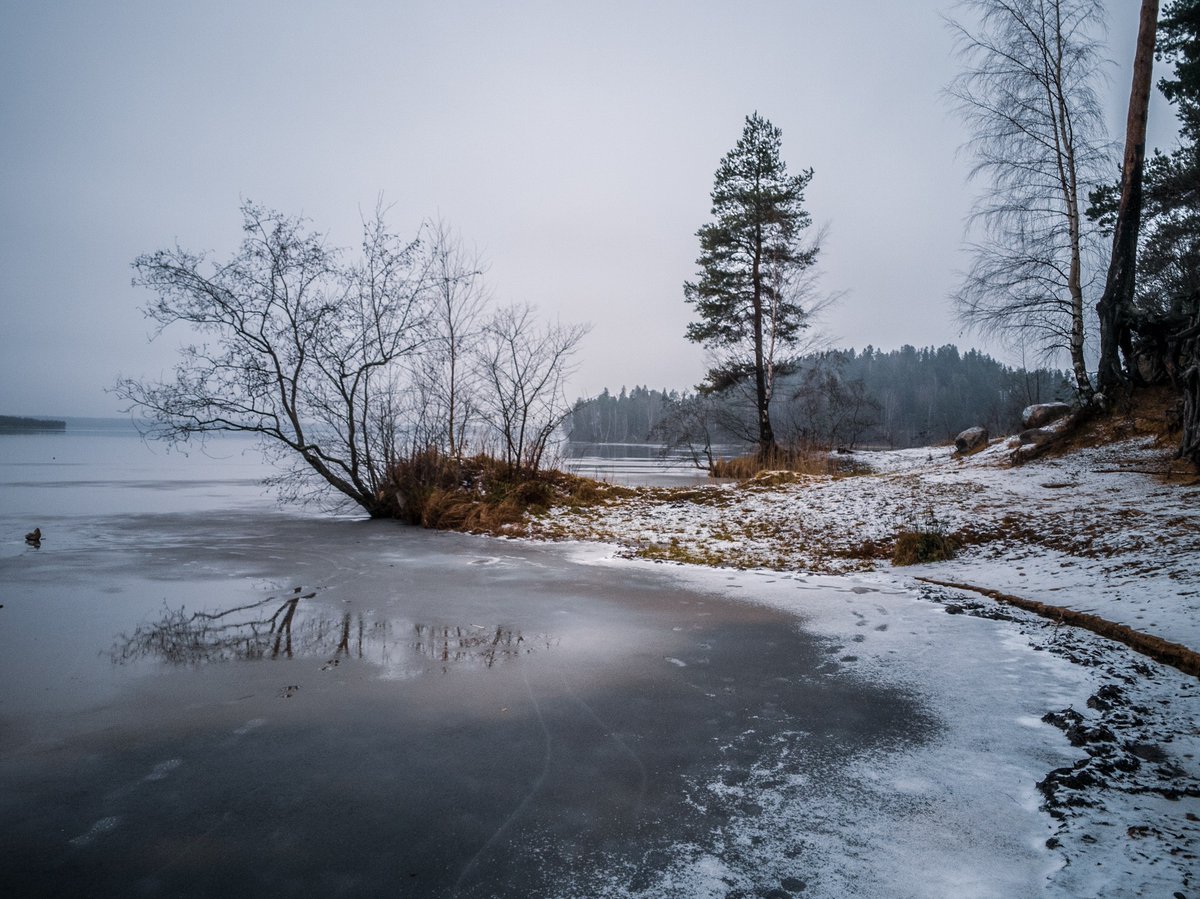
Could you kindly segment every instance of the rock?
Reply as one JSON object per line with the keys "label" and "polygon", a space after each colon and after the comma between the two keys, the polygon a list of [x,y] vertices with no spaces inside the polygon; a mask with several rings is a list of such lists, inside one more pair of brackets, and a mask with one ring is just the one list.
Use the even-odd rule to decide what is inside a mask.
{"label": "rock", "polygon": [[976,452],[988,446],[989,434],[985,427],[976,426],[963,431],[954,439],[957,452],[964,455]]}
{"label": "rock", "polygon": [[1058,420],[1070,414],[1072,408],[1069,404],[1061,402],[1034,404],[1026,407],[1022,413],[1022,424],[1025,429],[1041,428],[1045,425]]}
{"label": "rock", "polygon": [[1135,356],[1135,365],[1139,376],[1146,384],[1153,384],[1167,379],[1169,376],[1158,354],[1138,353]]}
{"label": "rock", "polygon": [[1056,432],[1045,428],[1031,428],[1021,432],[1017,437],[1022,445],[1031,445],[1039,446],[1048,442],[1056,436]]}

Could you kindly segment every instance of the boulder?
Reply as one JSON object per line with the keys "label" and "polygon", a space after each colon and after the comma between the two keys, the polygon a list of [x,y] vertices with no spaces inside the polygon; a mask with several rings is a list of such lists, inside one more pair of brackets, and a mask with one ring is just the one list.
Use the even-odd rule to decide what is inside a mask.
{"label": "boulder", "polygon": [[1031,429],[1040,428],[1050,423],[1058,420],[1070,414],[1071,408],[1070,404],[1059,402],[1034,404],[1025,408],[1022,413],[1022,424],[1025,429]]}
{"label": "boulder", "polygon": [[1057,436],[1057,432],[1046,428],[1030,428],[1021,432],[1017,437],[1022,445],[1030,445],[1039,446],[1048,442]]}
{"label": "boulder", "polygon": [[986,447],[989,441],[988,431],[984,427],[976,426],[963,431],[955,438],[955,445],[957,452],[964,455],[976,452]]}
{"label": "boulder", "polygon": [[1142,381],[1148,384],[1154,384],[1167,379],[1168,374],[1159,355],[1144,352],[1135,354],[1135,361],[1136,369]]}

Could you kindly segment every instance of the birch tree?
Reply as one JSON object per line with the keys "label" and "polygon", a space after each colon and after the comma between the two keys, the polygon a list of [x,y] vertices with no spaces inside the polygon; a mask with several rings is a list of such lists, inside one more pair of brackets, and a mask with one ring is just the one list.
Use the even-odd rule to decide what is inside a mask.
{"label": "birch tree", "polygon": [[1099,0],[966,0],[960,5],[968,21],[950,20],[964,68],[947,91],[973,133],[966,147],[973,157],[972,178],[987,183],[971,217],[978,235],[971,247],[971,263],[956,297],[960,317],[970,326],[1049,352],[1067,350],[1078,391],[1086,401],[1093,393],[1085,353],[1085,311],[1097,277],[1094,264],[1097,233],[1083,214],[1089,191],[1103,180],[1109,156],[1096,89],[1102,63],[1103,6]]}

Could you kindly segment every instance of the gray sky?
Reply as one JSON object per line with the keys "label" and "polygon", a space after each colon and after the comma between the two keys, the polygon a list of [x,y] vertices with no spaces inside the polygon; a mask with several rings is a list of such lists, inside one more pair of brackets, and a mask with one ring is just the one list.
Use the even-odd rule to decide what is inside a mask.
{"label": "gray sky", "polygon": [[[309,217],[337,243],[355,244],[360,217],[382,191],[396,229],[413,234],[423,218],[441,216],[490,260],[489,284],[501,300],[534,302],[547,314],[592,324],[572,391],[580,395],[627,384],[686,389],[703,376],[702,352],[682,338],[690,313],[680,285],[695,275],[696,229],[709,219],[709,193],[718,161],[739,137],[745,114],[757,110],[783,129],[784,155],[791,169],[815,168],[806,206],[830,231],[822,262],[824,287],[848,292],[822,325],[844,345],[983,344],[960,333],[949,306],[972,189],[956,151],[965,135],[938,94],[955,72],[950,38],[939,17],[947,0],[780,0],[776,2],[423,2],[73,2],[0,0],[0,414],[108,415],[120,404],[104,391],[119,375],[156,376],[170,370],[177,340],[170,332],[152,345],[139,309],[150,296],[130,286],[130,263],[138,254],[174,244],[228,254],[239,240],[241,198]],[[1113,0],[1110,124],[1121,137],[1137,15],[1136,0]],[[1175,142],[1169,108],[1160,102],[1151,112],[1151,144]]]}

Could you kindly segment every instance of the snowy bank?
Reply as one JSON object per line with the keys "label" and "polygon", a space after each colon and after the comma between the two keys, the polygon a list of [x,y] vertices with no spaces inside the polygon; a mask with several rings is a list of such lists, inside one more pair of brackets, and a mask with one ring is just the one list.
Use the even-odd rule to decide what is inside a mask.
{"label": "snowy bank", "polygon": [[[919,576],[959,582],[1094,614],[1200,652],[1200,484],[1169,482],[1169,452],[1147,438],[1092,448],[1011,468],[1008,447],[999,442],[973,456],[953,459],[947,447],[856,454],[869,473],[843,476],[764,476],[749,482],[673,490],[649,488],[602,506],[555,509],[531,523],[530,537],[593,540],[615,544],[623,557],[828,574],[873,571],[910,582]],[[963,547],[953,561],[896,569],[888,562],[898,529],[933,526],[958,538]]]}
{"label": "snowy bank", "polygon": [[[1032,834],[1020,810],[1040,809],[1048,858],[1039,895],[1196,895],[1200,848],[1200,681],[1103,638],[967,592],[932,586],[917,578],[951,581],[1086,612],[1200,651],[1200,485],[1171,471],[1168,450],[1140,438],[1010,467],[1010,449],[1001,443],[961,460],[944,448],[857,454],[869,471],[849,476],[766,476],[750,482],[670,490],[644,489],[597,507],[553,510],[530,524],[530,537],[607,542],[612,557],[674,563],[728,595],[784,606],[846,650],[837,659],[879,679],[916,676],[949,722],[941,747],[878,775],[863,771],[866,801],[903,803],[909,790],[924,810],[912,823],[953,841],[956,828],[980,840],[968,821],[971,807],[994,809],[998,790],[1012,806],[1016,833],[994,835],[1002,841]],[[893,884],[912,895],[1023,895],[1031,885],[1007,882],[995,872],[951,871],[955,853],[938,854],[935,841],[882,833],[844,834],[833,824],[838,809],[791,808],[784,789],[769,793],[779,801],[729,829],[730,848],[753,855],[767,827],[809,832],[811,842],[857,840],[877,888],[904,869],[893,856],[923,852],[936,885]],[[962,548],[952,561],[897,569],[889,561],[897,530],[932,526],[958,538]],[[693,884],[699,870],[728,885],[731,875],[719,859],[682,854]],[[838,586],[846,604],[822,603],[802,585],[815,581]],[[990,771],[962,769],[967,747],[994,753]],[[1041,728],[1061,731],[1066,757],[1056,758]],[[984,632],[949,628],[948,622],[988,618]],[[989,640],[1011,648],[1001,663],[986,645]],[[769,766],[748,776],[774,784]],[[1059,696],[1046,692],[1047,677],[1059,679]],[[718,784],[698,801],[721,800]]]}

